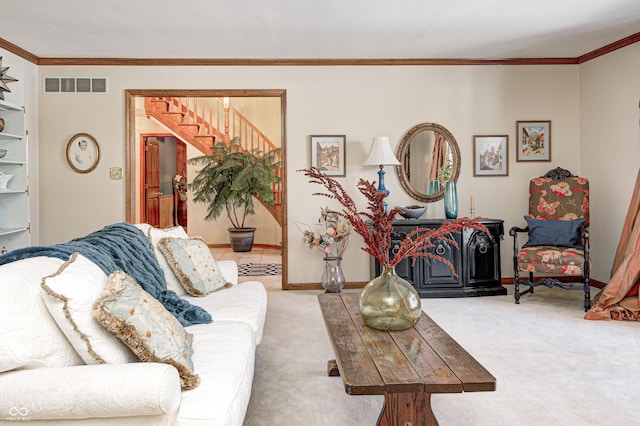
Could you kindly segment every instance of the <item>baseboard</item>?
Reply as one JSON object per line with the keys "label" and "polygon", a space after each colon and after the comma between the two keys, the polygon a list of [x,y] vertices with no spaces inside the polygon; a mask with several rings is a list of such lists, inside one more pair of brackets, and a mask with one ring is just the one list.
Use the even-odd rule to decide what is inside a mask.
{"label": "baseboard", "polygon": [[[255,243],[251,246],[255,248],[271,249],[278,250],[282,251],[282,246],[278,244],[279,245],[271,244],[267,244]],[[231,244],[206,244],[211,248],[231,248]]]}
{"label": "baseboard", "polygon": [[[323,289],[320,283],[288,283],[283,285],[283,290],[321,290]],[[368,282],[350,282],[345,285],[344,289],[356,289],[363,288]]]}
{"label": "baseboard", "polygon": [[[283,290],[322,290],[321,284],[317,283],[289,283],[283,285]],[[354,289],[363,288],[368,282],[350,282],[345,285],[344,289]],[[601,289],[605,287],[607,283],[604,283],[594,279],[590,279],[590,285],[593,287],[599,288]],[[512,276],[511,278],[501,278],[501,285],[513,285],[514,280]]]}

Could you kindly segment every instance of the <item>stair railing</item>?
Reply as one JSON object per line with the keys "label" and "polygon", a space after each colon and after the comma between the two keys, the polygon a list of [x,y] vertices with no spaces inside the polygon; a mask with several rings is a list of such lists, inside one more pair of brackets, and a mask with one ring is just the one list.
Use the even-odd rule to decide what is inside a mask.
{"label": "stair railing", "polygon": [[[158,97],[157,100],[164,101],[167,105],[167,113],[180,113],[183,117],[181,125],[186,126],[197,126],[197,137],[215,136],[216,143],[220,141],[227,142],[238,136],[242,149],[247,150],[259,149],[262,153],[278,148],[275,144],[247,118],[241,113],[232,107],[226,105],[223,99],[215,97]],[[282,199],[282,187],[279,182],[273,186],[275,204],[281,207]],[[275,173],[282,178],[282,167]]]}

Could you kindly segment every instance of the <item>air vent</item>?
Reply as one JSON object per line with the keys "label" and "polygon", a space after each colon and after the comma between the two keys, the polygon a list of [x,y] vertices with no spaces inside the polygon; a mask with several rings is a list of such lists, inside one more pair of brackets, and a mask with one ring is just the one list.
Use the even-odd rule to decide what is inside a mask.
{"label": "air vent", "polygon": [[44,77],[44,93],[68,93],[107,94],[107,78],[81,77]]}

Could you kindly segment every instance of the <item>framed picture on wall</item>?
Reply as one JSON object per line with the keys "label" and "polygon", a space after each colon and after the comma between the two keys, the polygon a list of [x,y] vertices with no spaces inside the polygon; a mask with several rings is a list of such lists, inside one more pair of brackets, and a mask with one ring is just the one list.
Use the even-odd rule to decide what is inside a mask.
{"label": "framed picture on wall", "polygon": [[346,176],[346,135],[310,135],[311,150],[311,166],[315,167],[327,175],[335,177],[342,177]]}
{"label": "framed picture on wall", "polygon": [[474,172],[474,176],[508,176],[508,135],[475,135],[473,138]]}
{"label": "framed picture on wall", "polygon": [[517,137],[516,144],[516,161],[542,161],[551,162],[551,121],[516,121],[516,133]]}
{"label": "framed picture on wall", "polygon": [[88,173],[94,170],[97,166],[100,159],[100,149],[96,140],[90,135],[86,133],[79,133],[75,135],[67,142],[66,153],[67,162],[74,171],[78,173]]}

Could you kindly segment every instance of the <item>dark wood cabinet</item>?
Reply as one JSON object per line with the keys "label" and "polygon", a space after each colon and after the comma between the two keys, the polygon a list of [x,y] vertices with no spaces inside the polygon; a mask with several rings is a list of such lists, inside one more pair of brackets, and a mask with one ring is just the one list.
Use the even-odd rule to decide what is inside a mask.
{"label": "dark wood cabinet", "polygon": [[[433,261],[429,262],[421,258],[403,260],[396,267],[396,272],[414,286],[421,297],[460,297],[494,295],[503,295],[508,292],[501,285],[500,252],[500,241],[504,234],[503,221],[494,219],[481,219],[480,222],[486,226],[490,232],[491,236],[475,229],[466,229],[460,234],[453,234],[452,238],[459,247],[441,241],[431,250],[454,265],[455,275],[444,262]],[[439,227],[446,219],[427,219],[423,220],[396,220],[393,225],[391,252],[392,257],[397,246],[405,239],[408,233],[420,228],[426,229]],[[378,276],[381,272],[380,266],[372,257],[371,278]]]}

